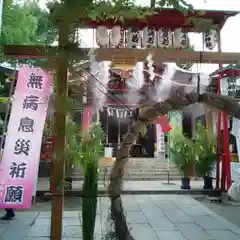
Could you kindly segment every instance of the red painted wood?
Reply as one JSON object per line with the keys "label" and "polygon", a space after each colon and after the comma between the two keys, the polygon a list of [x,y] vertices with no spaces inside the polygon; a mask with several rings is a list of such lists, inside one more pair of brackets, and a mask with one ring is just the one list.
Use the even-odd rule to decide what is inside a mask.
{"label": "red painted wood", "polygon": [[180,11],[173,9],[163,9],[158,12],[155,9],[156,14],[150,16],[143,19],[129,20],[125,19],[124,22],[116,22],[115,19],[111,19],[103,21],[100,20],[96,21],[91,21],[86,19],[85,23],[86,27],[92,28],[96,28],[98,26],[103,25],[109,28],[111,28],[116,25],[120,25],[122,27],[127,28],[133,26],[140,28],[148,27],[161,28],[170,28],[173,30],[177,28],[193,29],[195,24],[191,21],[189,21],[189,17],[195,17],[199,19],[207,19],[212,20],[213,24],[218,24],[222,26],[228,17],[234,16],[239,12],[216,11],[208,11],[204,10],[204,13],[199,11],[190,12],[186,16]]}

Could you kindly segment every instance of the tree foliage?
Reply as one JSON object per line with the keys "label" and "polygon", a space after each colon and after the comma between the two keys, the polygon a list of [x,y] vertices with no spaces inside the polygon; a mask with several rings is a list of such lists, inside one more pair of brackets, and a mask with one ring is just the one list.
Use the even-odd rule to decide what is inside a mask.
{"label": "tree foliage", "polygon": [[192,5],[187,3],[187,1],[183,0],[167,0],[153,1],[149,2],[149,7],[141,7],[133,0],[62,0],[59,2],[50,2],[48,6],[51,10],[52,16],[52,20],[55,22],[61,19],[63,19],[69,23],[73,23],[79,18],[83,19],[90,18],[94,20],[104,20],[111,19],[117,21],[123,21],[127,19],[140,19],[150,15],[155,12],[155,8],[172,7],[186,13],[189,9],[193,9]]}
{"label": "tree foliage", "polygon": [[0,45],[3,46],[9,44],[34,44],[51,43],[55,40],[56,36],[56,31],[49,20],[49,13],[45,10],[41,9],[36,1],[26,1],[21,4],[16,3],[11,0],[5,0],[3,8],[3,17],[1,37],[0,41]]}
{"label": "tree foliage", "polygon": [[[29,44],[27,45],[36,44],[52,44],[56,37],[56,28],[54,27],[49,19],[49,12],[40,8],[37,0],[26,0],[20,4],[12,0],[5,0],[3,7],[3,15],[2,28],[0,42],[0,62],[6,61],[13,62],[7,59],[3,56],[3,46],[11,44],[22,45]],[[8,97],[11,83],[12,82],[7,80],[4,75],[0,75],[0,96]],[[37,65],[43,62],[42,60],[28,60],[22,59],[17,61],[20,63],[27,63]]]}
{"label": "tree foliage", "polygon": [[31,41],[34,43],[43,43],[52,44],[56,39],[57,31],[55,27],[54,27],[52,23],[49,19],[49,12],[46,10],[40,8],[37,0],[33,0],[26,2],[24,7],[35,17],[37,21],[37,25],[36,29],[35,34]]}

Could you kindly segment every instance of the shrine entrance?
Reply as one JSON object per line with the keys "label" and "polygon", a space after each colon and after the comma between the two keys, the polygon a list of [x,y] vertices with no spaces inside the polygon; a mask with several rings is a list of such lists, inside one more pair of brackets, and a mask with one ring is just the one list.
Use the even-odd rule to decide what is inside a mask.
{"label": "shrine entrance", "polygon": [[[108,111],[107,113],[106,107],[104,110],[100,112],[100,122],[105,133],[105,144],[113,147],[113,154],[115,157],[116,153],[116,152],[119,148],[125,134],[126,134],[130,131],[132,123],[133,123],[133,119],[125,118],[127,119],[121,118],[117,118],[114,116],[108,116]],[[151,123],[148,127],[147,135],[143,137],[139,136],[137,140],[133,146],[130,153],[132,158],[133,157],[148,157],[152,158],[154,156],[155,134],[155,125]]]}

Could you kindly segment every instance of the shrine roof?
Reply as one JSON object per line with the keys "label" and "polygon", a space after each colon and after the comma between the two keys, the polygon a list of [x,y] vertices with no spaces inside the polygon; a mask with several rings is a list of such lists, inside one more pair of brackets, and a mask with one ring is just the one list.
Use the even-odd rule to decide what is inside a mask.
{"label": "shrine roof", "polygon": [[209,75],[213,78],[217,77],[219,73],[220,74],[228,76],[240,76],[240,65],[228,65],[228,66],[218,69]]}
{"label": "shrine roof", "polygon": [[200,10],[189,11],[185,16],[183,12],[176,9],[169,9],[156,9],[154,15],[149,16],[144,19],[129,20],[125,20],[124,23],[113,21],[115,20],[109,20],[103,21],[99,20],[95,21],[90,21],[86,20],[85,23],[87,27],[95,28],[100,25],[103,25],[109,28],[113,27],[115,25],[120,25],[125,28],[134,27],[143,28],[147,26],[157,28],[169,28],[173,29],[182,28],[186,29],[190,31],[196,30],[196,22],[202,19],[211,21],[213,25],[219,25],[221,29],[228,18],[237,15],[240,11],[226,11],[204,10]]}

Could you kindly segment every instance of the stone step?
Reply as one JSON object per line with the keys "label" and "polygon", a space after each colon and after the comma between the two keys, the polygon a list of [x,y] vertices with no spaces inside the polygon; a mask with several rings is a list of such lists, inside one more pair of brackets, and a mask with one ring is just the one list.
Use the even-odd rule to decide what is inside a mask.
{"label": "stone step", "polygon": [[[149,172],[165,172],[169,171],[169,172],[173,171],[173,172],[177,171],[178,172],[179,170],[175,168],[144,168],[146,167],[138,168],[132,168],[126,167],[125,170],[131,172],[140,172],[144,171]],[[106,170],[110,171],[112,168],[113,167],[109,167],[103,168],[105,167],[101,167],[100,166],[99,171],[106,171]],[[82,172],[83,170],[83,168],[76,168],[75,167],[74,172]]]}
{"label": "stone step", "polygon": [[[175,170],[178,169],[174,166],[169,166],[169,167],[165,165],[166,166],[143,166],[145,165],[138,166],[126,165],[126,169],[135,170],[139,170],[140,168],[140,170],[144,169],[151,170]],[[106,168],[110,169],[113,167],[111,166],[99,166],[99,169],[104,169]],[[75,171],[76,170],[82,169],[82,167],[77,167],[79,166],[75,167]]]}
{"label": "stone step", "polygon": [[[168,176],[168,173],[152,173],[152,174],[144,172],[145,173],[125,173],[124,176],[137,176],[135,177],[147,176],[151,177],[152,176]],[[107,173],[99,173],[99,177],[102,177],[107,176],[111,173],[109,172]],[[178,173],[169,173],[169,176],[180,176],[180,174]],[[73,177],[83,176],[83,174],[74,174],[76,173],[72,174],[72,178]]]}
{"label": "stone step", "polygon": [[[150,177],[155,176],[168,176],[168,175],[173,177],[177,176],[181,176],[181,174],[179,173],[152,173],[153,174],[145,173],[125,173],[124,176],[129,177],[129,176],[131,177],[132,176],[137,177],[146,176]],[[106,173],[99,173],[99,177],[109,176],[110,174],[110,172]],[[84,174],[72,174],[72,177],[75,177],[84,176]]]}
{"label": "stone step", "polygon": [[[177,172],[144,172],[146,171],[142,172],[131,172],[125,171],[125,174],[123,175],[147,175],[151,176],[162,175],[180,175],[180,173],[176,171]],[[83,174],[83,172],[73,172],[72,176],[84,175]],[[110,174],[111,171],[104,172],[102,171],[98,173],[100,174],[98,175],[103,175]]]}
{"label": "stone step", "polygon": [[[133,180],[139,181],[143,180],[162,181],[166,181],[168,180],[168,176],[166,175],[164,176],[123,176],[123,180],[128,181],[135,181]],[[176,181],[181,180],[181,176],[169,176],[169,180],[172,181]],[[79,181],[83,180],[83,177],[81,176],[74,176],[73,179],[75,181]],[[99,177],[99,181],[104,181],[104,177]],[[108,181],[108,179],[106,176],[105,181]]]}
{"label": "stone step", "polygon": [[[169,174],[171,176],[180,176],[180,173],[178,172],[169,172],[169,173],[165,171],[166,172],[144,172],[146,171],[142,172],[131,172],[125,171],[124,176],[144,176],[142,175],[147,176],[156,176],[167,175]],[[99,171],[99,176],[102,176],[110,174],[111,171],[103,172],[102,170],[100,173]],[[83,176],[83,172],[73,172],[72,176]]]}

